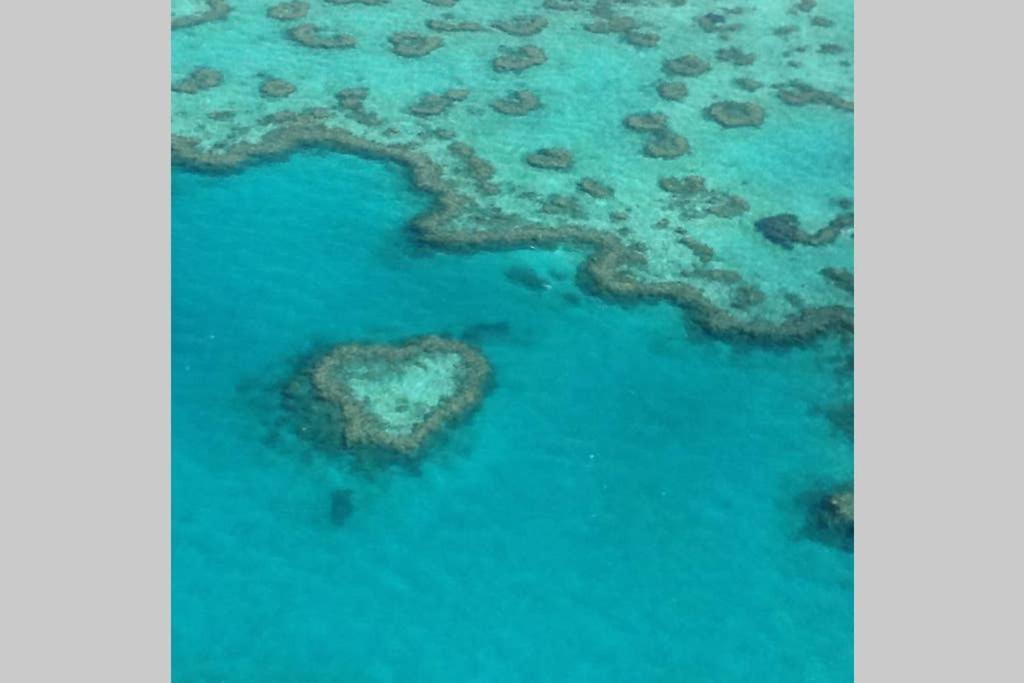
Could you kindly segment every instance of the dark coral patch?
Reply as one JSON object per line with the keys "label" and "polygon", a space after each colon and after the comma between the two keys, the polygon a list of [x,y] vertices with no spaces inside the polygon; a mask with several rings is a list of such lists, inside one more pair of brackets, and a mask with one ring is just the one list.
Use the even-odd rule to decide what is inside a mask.
{"label": "dark coral patch", "polygon": [[566,170],[571,168],[573,161],[571,152],[563,148],[543,148],[526,156],[525,161],[531,166],[542,169],[553,170]]}
{"label": "dark coral patch", "polygon": [[691,77],[700,75],[707,72],[711,67],[708,63],[695,55],[690,54],[676,58],[663,61],[663,71],[672,75],[687,76]]}
{"label": "dark coral patch", "polygon": [[522,37],[535,35],[545,29],[548,24],[547,18],[539,15],[520,15],[504,20],[496,21],[491,25],[499,30],[508,34]]}
{"label": "dark coral patch", "polygon": [[273,99],[286,98],[296,91],[296,87],[289,82],[281,79],[271,78],[265,78],[260,86],[260,92],[263,97]]}
{"label": "dark coral patch", "polygon": [[494,59],[492,65],[493,71],[501,73],[511,72],[518,73],[546,62],[546,55],[542,49],[535,46],[529,45],[513,49],[505,48],[505,52]]}
{"label": "dark coral patch", "polygon": [[647,112],[628,115],[623,121],[623,124],[631,130],[642,132],[652,132],[665,130],[667,126],[667,118],[663,113]]}
{"label": "dark coral patch", "polygon": [[752,53],[747,53],[735,47],[719,49],[716,53],[716,58],[720,61],[728,62],[739,66],[752,65],[756,60],[756,56]]}
{"label": "dark coral patch", "polygon": [[185,78],[177,82],[172,85],[172,91],[187,94],[194,94],[200,91],[210,89],[219,86],[223,81],[223,76],[221,72],[210,68],[202,67],[194,70]]}
{"label": "dark coral patch", "polygon": [[787,249],[791,249],[795,243],[812,246],[819,246],[833,242],[843,231],[853,226],[853,213],[844,213],[837,216],[826,226],[813,233],[806,232],[800,226],[799,218],[793,214],[786,213],[763,218],[755,222],[755,227],[766,239]]}
{"label": "dark coral patch", "polygon": [[413,105],[409,108],[409,112],[417,116],[426,117],[439,115],[445,111],[455,102],[464,100],[469,94],[468,90],[448,90],[440,95],[431,94],[427,94],[423,96]]}
{"label": "dark coral patch", "polygon": [[408,58],[420,58],[443,46],[443,39],[436,36],[427,36],[413,32],[397,32],[388,37],[393,52],[400,56]]}
{"label": "dark coral patch", "polygon": [[755,103],[750,102],[722,101],[713,104],[705,110],[706,116],[726,128],[743,127],[758,127],[763,123],[765,116],[763,108]]}
{"label": "dark coral patch", "polygon": [[750,78],[744,77],[740,78],[734,79],[733,83],[738,87],[748,92],[753,92],[758,90],[763,87],[764,84],[760,81]]}
{"label": "dark coral patch", "polygon": [[440,32],[479,32],[488,30],[484,26],[476,22],[468,21],[456,21],[440,19],[431,19],[426,21],[426,25],[429,29]]}
{"label": "dark coral patch", "polygon": [[685,82],[679,81],[664,81],[657,84],[657,92],[662,99],[673,101],[679,101],[685,98],[688,93],[688,88]]}
{"label": "dark coral patch", "polygon": [[854,104],[835,94],[820,90],[802,81],[794,80],[780,86],[776,86],[779,98],[785,103],[792,106],[802,106],[812,104],[820,104],[847,111],[853,111]]}
{"label": "dark coral patch", "polygon": [[852,553],[854,546],[854,489],[852,483],[813,496],[808,512],[808,536],[820,542]]}
{"label": "dark coral patch", "polygon": [[194,27],[209,22],[226,19],[232,8],[225,0],[206,0],[207,9],[201,12],[177,17],[172,20],[172,30]]}
{"label": "dark coral patch", "polygon": [[284,2],[271,6],[267,11],[267,16],[271,18],[283,21],[287,21],[300,19],[306,16],[310,7],[309,3],[297,0],[290,2]]}
{"label": "dark coral patch", "polygon": [[329,35],[321,35],[320,28],[313,24],[303,24],[287,30],[287,35],[289,39],[306,47],[317,49],[346,49],[357,46],[357,40],[352,36],[340,33]]}
{"label": "dark coral patch", "polygon": [[577,188],[581,191],[595,198],[607,198],[614,195],[614,189],[593,178],[587,178],[582,178],[577,184]]}
{"label": "dark coral patch", "polygon": [[541,105],[539,98],[529,90],[519,90],[508,93],[505,98],[500,98],[491,103],[492,108],[503,114],[513,116],[522,116],[540,107]]}
{"label": "dark coral patch", "polygon": [[686,154],[690,152],[690,146],[686,138],[669,130],[663,130],[655,134],[653,138],[646,143],[643,151],[644,155],[652,158],[665,159],[673,159]]}
{"label": "dark coral patch", "polygon": [[820,270],[821,275],[830,282],[840,289],[851,294],[854,294],[854,276],[852,272],[846,269],[831,267],[827,267]]}

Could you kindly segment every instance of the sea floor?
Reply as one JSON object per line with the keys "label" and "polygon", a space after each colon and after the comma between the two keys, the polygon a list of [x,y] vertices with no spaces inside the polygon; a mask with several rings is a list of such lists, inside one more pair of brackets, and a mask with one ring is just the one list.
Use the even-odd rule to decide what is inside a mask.
{"label": "sea floor", "polygon": [[[583,255],[569,250],[450,254],[415,246],[406,224],[429,203],[397,165],[339,154],[305,153],[223,177],[173,171],[173,664],[175,681],[852,681],[852,555],[806,537],[804,494],[851,478],[852,445],[821,413],[834,400],[848,351],[835,339],[783,350],[726,344],[688,327],[680,310],[666,304],[620,306],[580,292],[572,277]],[[281,386],[310,352],[341,341],[390,342],[428,333],[464,338],[480,348],[493,366],[494,382],[478,411],[433,443],[418,468],[361,469],[344,449],[321,449],[299,437],[281,399]],[[339,489],[351,490],[352,514],[341,525],[332,522],[331,495]],[[509,271],[531,270],[551,287],[530,287]]]}

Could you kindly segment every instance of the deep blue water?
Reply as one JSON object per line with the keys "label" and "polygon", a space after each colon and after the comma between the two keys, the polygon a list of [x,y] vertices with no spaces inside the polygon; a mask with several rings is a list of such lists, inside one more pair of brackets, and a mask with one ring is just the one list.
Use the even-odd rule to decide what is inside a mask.
{"label": "deep blue water", "polygon": [[[308,154],[222,178],[173,171],[173,660],[175,681],[724,681],[852,681],[853,556],[802,537],[801,492],[851,476],[852,448],[816,410],[834,398],[839,350],[827,344],[784,351],[743,348],[687,335],[681,312],[667,305],[620,307],[583,295],[572,280],[580,255],[569,251],[448,254],[416,249],[403,226],[427,204],[395,166],[345,156]],[[480,410],[432,449],[418,474],[394,468],[368,476],[354,471],[346,454],[318,451],[289,432],[277,391],[298,358],[323,344],[359,340],[390,341],[425,333],[460,334],[475,325],[504,323],[474,337],[495,368],[495,384]],[[330,492],[338,486],[354,490],[355,512],[343,527],[330,523]],[[510,281],[503,272],[511,266],[529,267],[554,284],[536,292]]]}

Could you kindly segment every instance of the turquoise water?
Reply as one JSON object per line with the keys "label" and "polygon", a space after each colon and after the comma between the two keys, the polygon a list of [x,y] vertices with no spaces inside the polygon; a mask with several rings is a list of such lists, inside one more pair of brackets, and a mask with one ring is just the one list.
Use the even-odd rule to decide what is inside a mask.
{"label": "turquoise water", "polygon": [[[176,681],[852,681],[853,556],[803,537],[802,493],[852,476],[852,447],[819,412],[838,397],[835,369],[845,357],[833,342],[786,350],[744,348],[689,334],[682,313],[666,304],[619,307],[582,294],[572,279],[581,255],[572,251],[447,254],[416,248],[404,226],[427,203],[396,166],[346,156],[307,153],[225,177],[173,171],[173,207],[173,667]],[[301,358],[326,344],[356,340],[393,341],[424,333],[464,334],[468,331],[494,366],[495,384],[479,410],[432,449],[418,471],[357,472],[344,452],[322,452],[295,436],[278,391]],[[330,495],[336,488],[352,489],[355,511],[342,527],[330,523]],[[524,288],[504,275],[513,266],[531,268],[553,284],[547,291]]]}

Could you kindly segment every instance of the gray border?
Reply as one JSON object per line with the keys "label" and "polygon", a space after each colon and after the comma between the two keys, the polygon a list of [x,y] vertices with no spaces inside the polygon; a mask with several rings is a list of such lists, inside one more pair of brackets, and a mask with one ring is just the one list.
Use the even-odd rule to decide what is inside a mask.
{"label": "gray border", "polygon": [[3,481],[2,646],[0,681],[160,681],[170,679],[169,312],[169,5],[143,2],[106,7],[92,3],[21,3],[5,8],[4,72],[3,244],[0,248],[3,308]]}
{"label": "gray border", "polygon": [[1024,681],[1024,662],[1018,653],[1020,589],[1020,488],[1011,453],[1019,452],[1020,390],[1002,378],[1013,369],[1006,359],[1019,354],[1019,252],[1019,209],[1004,206],[1020,195],[1020,174],[1006,125],[1018,126],[1019,23],[1006,4],[962,5],[951,3],[883,3],[860,0],[856,8],[856,198],[858,227],[856,251],[856,494],[855,609],[856,676],[859,681]]}

